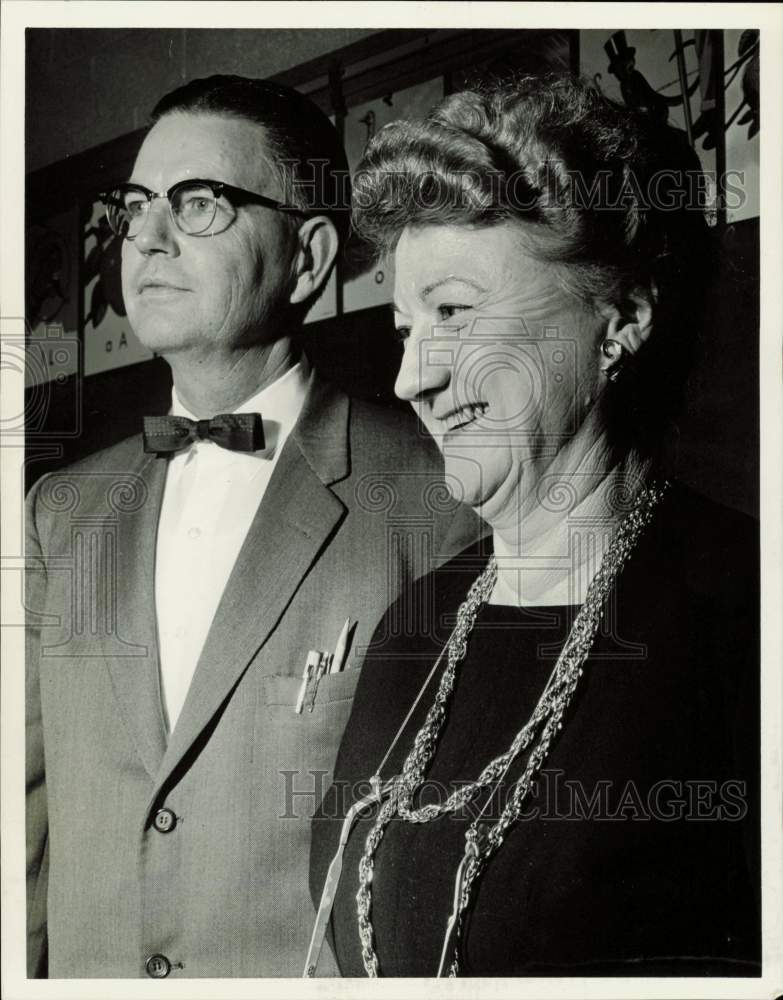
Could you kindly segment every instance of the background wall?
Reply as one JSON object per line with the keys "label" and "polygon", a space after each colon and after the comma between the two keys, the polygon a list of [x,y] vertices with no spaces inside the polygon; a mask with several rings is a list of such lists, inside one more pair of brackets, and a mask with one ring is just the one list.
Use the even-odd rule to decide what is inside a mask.
{"label": "background wall", "polygon": [[364,29],[253,30],[235,29],[195,29],[128,29],[28,29],[27,34],[26,159],[29,172],[143,127],[154,104],[164,94],[189,79],[223,72],[258,77],[272,76],[375,33]]}

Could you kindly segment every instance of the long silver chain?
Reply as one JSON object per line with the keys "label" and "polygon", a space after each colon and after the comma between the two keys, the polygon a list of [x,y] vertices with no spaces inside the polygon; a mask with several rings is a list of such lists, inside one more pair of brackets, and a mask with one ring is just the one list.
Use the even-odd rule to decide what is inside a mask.
{"label": "long silver chain", "polygon": [[466,655],[468,640],[480,610],[489,599],[497,579],[497,565],[493,555],[458,610],[456,626],[448,642],[448,660],[433,703],[387,799],[382,804],[368,834],[359,866],[359,889],[356,896],[358,923],[363,963],[369,977],[378,977],[380,972],[371,917],[374,857],[389,822],[395,815],[406,822],[425,823],[460,809],[491,784],[501,781],[515,759],[539,735],[497,821],[480,837],[478,825],[489,799],[466,833],[466,849],[457,874],[454,909],[444,945],[444,958],[450,949],[449,975],[457,976],[459,947],[464,913],[470,901],[471,889],[494,852],[500,847],[509,827],[519,818],[525,799],[559,729],[582,673],[601,622],[606,598],[669,484],[665,482],[644,487],[619,527],[587,589],[586,596],[545,687],[528,721],[518,732],[508,749],[485,766],[476,780],[457,789],[442,803],[413,808],[413,799],[424,780],[425,773],[435,753],[454,686],[457,668]]}

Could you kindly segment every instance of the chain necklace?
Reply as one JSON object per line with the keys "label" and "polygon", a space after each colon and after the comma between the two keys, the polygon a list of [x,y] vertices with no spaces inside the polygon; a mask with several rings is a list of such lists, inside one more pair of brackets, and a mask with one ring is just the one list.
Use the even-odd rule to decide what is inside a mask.
{"label": "chain necklace", "polygon": [[453,792],[443,803],[414,808],[413,802],[437,747],[456,677],[457,667],[466,655],[469,637],[481,608],[489,599],[498,576],[495,556],[472,585],[457,614],[456,626],[447,644],[447,662],[433,703],[387,798],[380,807],[366,840],[359,866],[359,889],[356,896],[359,933],[364,967],[369,977],[380,976],[371,916],[374,857],[390,820],[396,816],[407,822],[425,823],[460,809],[483,790],[500,781],[519,754],[534,743],[521,776],[516,781],[499,819],[482,834],[478,825],[492,795],[467,830],[465,852],[456,874],[453,910],[447,927],[439,976],[447,961],[450,977],[458,974],[458,957],[464,914],[470,901],[472,887],[505,837],[508,828],[518,819],[528,793],[558,731],[562,729],[562,719],[574,693],[599,628],[607,596],[669,484],[664,482],[643,487],[616,533],[588,587],[585,598],[543,692],[530,717],[505,752],[490,762],[474,781]]}

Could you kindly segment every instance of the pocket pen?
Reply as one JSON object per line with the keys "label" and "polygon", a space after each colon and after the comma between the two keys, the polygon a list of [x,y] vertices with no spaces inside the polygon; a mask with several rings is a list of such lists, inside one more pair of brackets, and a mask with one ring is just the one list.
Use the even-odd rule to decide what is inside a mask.
{"label": "pocket pen", "polygon": [[345,664],[348,644],[348,638],[350,630],[350,618],[347,618],[339,636],[329,671],[331,673],[337,673],[341,672]]}
{"label": "pocket pen", "polygon": [[313,675],[313,671],[318,669],[321,662],[321,652],[311,649],[308,653],[304,669],[295,709],[295,714],[301,714],[303,710],[308,684]]}
{"label": "pocket pen", "polygon": [[322,652],[318,654],[319,656],[319,661],[315,669],[312,680],[310,700],[309,705],[309,712],[313,713],[318,687],[321,679],[329,670],[332,660],[332,655],[328,653]]}

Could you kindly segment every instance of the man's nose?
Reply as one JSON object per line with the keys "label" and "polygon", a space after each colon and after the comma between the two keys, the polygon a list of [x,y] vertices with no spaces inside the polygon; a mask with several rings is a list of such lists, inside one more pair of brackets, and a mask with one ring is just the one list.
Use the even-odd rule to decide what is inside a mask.
{"label": "man's nose", "polygon": [[457,345],[453,340],[434,336],[432,327],[428,327],[423,335],[417,336],[413,330],[405,343],[405,348],[400,369],[395,384],[395,394],[401,399],[412,402],[421,401],[441,389],[445,388],[450,381]]}
{"label": "man's nose", "polygon": [[171,215],[167,199],[163,197],[157,197],[150,202],[147,212],[137,236],[131,241],[141,254],[172,253],[176,250],[176,230]]}

